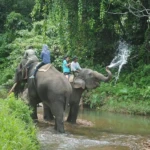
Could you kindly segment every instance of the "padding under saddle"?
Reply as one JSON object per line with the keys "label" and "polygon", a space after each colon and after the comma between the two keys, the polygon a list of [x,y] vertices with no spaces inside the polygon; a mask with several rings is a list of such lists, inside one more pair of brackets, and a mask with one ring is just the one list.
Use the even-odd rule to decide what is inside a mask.
{"label": "padding under saddle", "polygon": [[51,68],[52,64],[48,64],[44,65],[38,69],[38,71],[43,72],[45,72]]}
{"label": "padding under saddle", "polygon": [[74,75],[72,73],[69,77],[69,81],[70,83],[74,81]]}

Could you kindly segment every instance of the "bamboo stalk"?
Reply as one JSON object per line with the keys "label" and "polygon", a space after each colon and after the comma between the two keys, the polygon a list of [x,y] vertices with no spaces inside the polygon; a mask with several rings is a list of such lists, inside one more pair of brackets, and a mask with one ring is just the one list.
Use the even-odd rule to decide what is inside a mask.
{"label": "bamboo stalk", "polygon": [[8,94],[8,97],[12,91],[13,91],[17,84],[16,82],[12,87]]}

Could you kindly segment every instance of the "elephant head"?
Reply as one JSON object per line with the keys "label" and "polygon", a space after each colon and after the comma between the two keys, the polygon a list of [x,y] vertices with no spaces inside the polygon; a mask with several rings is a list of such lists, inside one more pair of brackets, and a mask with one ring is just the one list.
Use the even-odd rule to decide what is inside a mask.
{"label": "elephant head", "polygon": [[23,92],[25,84],[25,83],[28,81],[24,80],[25,72],[23,67],[24,65],[24,64],[28,61],[24,59],[22,60],[21,61],[17,68],[16,67],[15,77],[15,81],[14,79],[15,84],[13,85],[15,85],[13,89],[11,90],[14,90],[15,96],[18,97],[18,94]]}
{"label": "elephant head", "polygon": [[86,89],[84,88],[91,89],[98,87],[101,81],[105,82],[109,81],[112,77],[112,73],[109,71],[108,67],[106,67],[106,71],[108,74],[108,76],[104,76],[104,75],[96,71],[94,71],[90,69],[83,69],[79,72],[78,76],[74,79],[73,87],[75,88],[79,88]]}

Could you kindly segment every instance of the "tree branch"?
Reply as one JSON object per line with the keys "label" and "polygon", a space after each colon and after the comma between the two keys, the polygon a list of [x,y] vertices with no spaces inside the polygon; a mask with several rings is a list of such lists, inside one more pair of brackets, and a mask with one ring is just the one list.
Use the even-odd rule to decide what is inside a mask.
{"label": "tree branch", "polygon": [[149,17],[150,19],[150,9],[148,9],[141,3],[137,3],[133,0],[128,0],[127,4],[125,5],[127,6],[122,6],[128,10],[128,11],[121,13],[123,12],[112,12],[107,10],[107,11],[104,12],[106,13],[116,15],[125,15],[129,13],[133,14],[135,16],[140,18],[145,17]]}

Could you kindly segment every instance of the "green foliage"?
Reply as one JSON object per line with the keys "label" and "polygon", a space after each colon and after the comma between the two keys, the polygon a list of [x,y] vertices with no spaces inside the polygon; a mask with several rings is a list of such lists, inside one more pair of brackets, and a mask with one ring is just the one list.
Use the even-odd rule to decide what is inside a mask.
{"label": "green foliage", "polygon": [[[143,82],[140,87],[133,82],[132,81],[132,85],[128,85],[127,80],[125,80],[113,85],[113,80],[110,84],[102,83],[100,87],[94,90],[88,95],[91,95],[87,98],[85,103],[89,104],[91,108],[95,108],[103,110],[107,110],[115,112],[129,113],[134,114],[141,114],[143,115],[150,114],[150,110],[149,105],[150,107],[150,100],[149,102],[150,96],[150,87],[147,85],[142,86]],[[144,82],[147,83],[147,82],[148,81]]]}
{"label": "green foliage", "polygon": [[62,65],[63,57],[61,56],[57,57],[56,56],[53,63],[56,68],[60,71],[62,72]]}
{"label": "green foliage", "polygon": [[[8,79],[12,79],[14,76],[15,71],[17,66],[21,59],[23,55],[25,50],[26,50],[28,46],[32,45],[37,51],[38,56],[40,56],[40,51],[41,53],[42,46],[44,42],[43,43],[43,37],[42,35],[38,35],[36,28],[36,24],[35,23],[34,27],[31,31],[25,30],[20,30],[16,31],[17,37],[14,41],[9,44],[8,43],[6,47],[5,45],[5,50],[10,52],[8,56],[3,59],[2,59],[4,64],[0,65],[1,75],[2,75],[0,80],[0,84],[5,83]],[[47,44],[51,43],[49,39],[47,37],[47,40],[45,42]],[[51,44],[49,47],[51,48]],[[3,56],[1,57],[3,58]],[[41,23],[42,25],[42,22]]]}
{"label": "green foliage", "polygon": [[102,0],[100,4],[100,18],[103,22],[103,20],[105,16],[105,10],[106,12],[105,5],[104,4],[105,0]]}
{"label": "green foliage", "polygon": [[114,112],[123,113],[131,114],[142,115],[149,115],[150,113],[150,102],[148,101],[138,101],[136,102],[131,100],[123,101],[119,102],[114,100],[115,99],[109,99],[108,103],[106,103],[108,104],[100,108],[101,110],[105,110]]}
{"label": "green foliage", "polygon": [[[122,77],[123,80],[124,78],[124,83],[128,83],[128,85],[133,86],[135,88],[139,87],[137,88],[145,87],[149,86],[150,80],[149,76],[150,70],[150,65],[140,65],[138,68],[134,69],[134,71],[127,75],[125,73]],[[133,82],[130,82],[131,81]]]}
{"label": "green foliage", "polygon": [[[112,105],[116,105],[116,101],[121,103],[126,102],[128,103],[128,99],[134,102],[138,102],[142,100],[146,102],[149,100],[149,84],[150,80],[149,75],[150,65],[150,57],[149,53],[150,45],[150,30],[147,17],[140,18],[135,16],[128,8],[129,3],[136,9],[140,9],[142,5],[146,8],[150,8],[150,3],[147,1],[143,1],[139,0],[138,3],[128,0],[123,1],[119,0],[114,1],[98,0],[67,0],[63,1],[61,0],[53,1],[44,0],[46,1],[38,0],[32,1],[28,0],[24,1],[25,0],[0,0],[0,6],[2,6],[0,12],[1,13],[0,20],[2,23],[0,31],[4,34],[0,34],[0,69],[1,75],[0,84],[7,82],[7,84],[12,84],[14,72],[26,48],[30,45],[34,46],[37,51],[37,55],[39,56],[43,44],[46,43],[50,47],[52,63],[54,64],[57,69],[61,71],[63,55],[70,55],[70,58],[77,54],[81,67],[91,68],[105,74],[104,67],[110,64],[111,61],[114,57],[120,38],[125,40],[132,45],[132,52],[128,63],[122,72],[118,83],[114,86],[115,80],[112,81],[111,85],[107,84],[108,86],[103,85],[99,88],[93,91],[88,102],[91,107],[99,107],[106,104],[107,106],[107,99],[111,99],[110,101]],[[30,15],[31,15],[34,22],[31,21]],[[32,7],[35,2],[34,8]],[[4,29],[4,24],[6,28]],[[30,13],[32,9],[32,13]]]}
{"label": "green foliage", "polygon": [[34,0],[33,1],[29,0],[23,1],[25,0],[0,0],[0,9],[1,7],[0,12],[0,23],[1,21],[0,28],[0,33],[3,32],[1,33],[5,33],[4,26],[4,25],[6,22],[7,15],[11,13],[12,11],[16,11],[14,12],[21,14],[23,16],[23,20],[26,20],[29,24],[27,25],[30,25],[31,18],[30,17],[30,13],[32,9],[34,4]]}
{"label": "green foliage", "polygon": [[39,144],[37,140],[36,134],[36,130],[34,125],[30,116],[31,112],[27,106],[20,100],[16,100],[12,94],[9,98],[5,99],[0,99],[0,121],[1,119],[0,126],[1,130],[0,131],[0,149],[5,149],[10,150],[14,149],[19,150],[24,150],[28,149],[35,150],[39,149]]}
{"label": "green foliage", "polygon": [[7,31],[9,30],[13,30],[14,31],[19,30],[25,28],[26,24],[26,23],[23,19],[23,17],[20,13],[12,12],[7,16],[7,18],[6,22],[5,27]]}
{"label": "green foliage", "polygon": [[0,86],[0,98],[6,98],[8,91],[7,92],[6,87]]}

